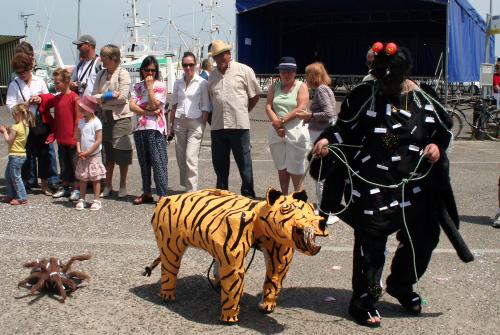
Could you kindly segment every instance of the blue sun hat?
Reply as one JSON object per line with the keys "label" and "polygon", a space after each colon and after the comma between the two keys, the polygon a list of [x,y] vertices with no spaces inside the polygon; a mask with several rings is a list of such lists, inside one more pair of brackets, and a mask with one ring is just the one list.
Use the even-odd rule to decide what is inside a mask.
{"label": "blue sun hat", "polygon": [[280,59],[280,64],[275,68],[280,71],[295,71],[297,70],[297,66],[296,61],[294,57],[285,56]]}

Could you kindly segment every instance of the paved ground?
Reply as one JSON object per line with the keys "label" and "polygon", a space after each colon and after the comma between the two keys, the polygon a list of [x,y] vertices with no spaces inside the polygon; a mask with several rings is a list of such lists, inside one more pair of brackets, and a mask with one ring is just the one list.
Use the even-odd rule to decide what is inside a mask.
{"label": "paved ground", "polygon": [[[444,235],[419,288],[429,303],[421,317],[407,317],[393,298],[385,295],[380,304],[383,321],[382,329],[374,331],[358,326],[350,320],[346,312],[350,294],[352,230],[341,222],[330,228],[331,235],[321,241],[323,250],[313,258],[301,255],[295,257],[275,312],[270,315],[261,314],[256,308],[264,274],[263,256],[258,252],[246,278],[245,294],[242,301],[240,325],[227,327],[219,323],[219,298],[207,283],[205,274],[211,259],[205,253],[192,249],[185,254],[179,277],[177,303],[164,303],[157,297],[159,273],[158,269],[151,278],[141,277],[141,270],[158,254],[149,221],[153,205],[135,206],[131,204],[132,196],[123,201],[114,198],[104,200],[102,210],[98,212],[78,212],[66,201],[56,200],[34,193],[29,195],[29,205],[16,208],[0,203],[0,266],[2,273],[0,284],[0,323],[3,334],[63,333],[86,334],[102,333],[171,334],[273,334],[277,333],[294,334],[305,333],[326,334],[336,333],[353,334],[369,333],[396,334],[495,334],[499,327],[500,287],[498,283],[500,276],[500,230],[490,227],[489,220],[495,209],[500,159],[500,144],[486,141],[457,141],[451,155],[452,179],[461,217],[461,232],[476,256],[474,263],[464,264],[458,259]],[[86,287],[75,292],[63,305],[51,295],[28,296],[26,289],[16,289],[16,283],[28,274],[21,266],[22,262],[52,255],[65,259],[82,253],[92,253],[92,260],[77,264],[77,268],[90,273],[91,280]],[[278,187],[277,174],[274,170],[266,144],[267,122],[252,122],[252,136],[256,191],[261,197],[268,186]],[[201,155],[201,187],[213,187],[215,179],[210,159],[209,141],[207,136]],[[175,156],[172,145],[169,150],[169,185],[172,192],[180,191]],[[129,178],[130,195],[140,194],[139,166],[135,160]],[[0,171],[4,170],[6,162],[6,145],[0,142]],[[230,183],[232,191],[239,191],[239,177],[233,168]],[[251,117],[265,120],[262,101]],[[306,182],[306,188],[315,202],[314,185],[310,177]],[[0,123],[10,123],[10,119],[2,106],[0,110]],[[4,179],[0,179],[0,192],[3,192]],[[334,301],[324,302],[325,297],[334,297]],[[395,243],[391,238],[390,247],[394,251]]]}

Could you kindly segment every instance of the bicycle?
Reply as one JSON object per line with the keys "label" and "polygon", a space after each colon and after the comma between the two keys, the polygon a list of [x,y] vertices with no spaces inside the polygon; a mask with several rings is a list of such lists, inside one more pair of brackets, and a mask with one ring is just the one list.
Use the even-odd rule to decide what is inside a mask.
{"label": "bicycle", "polygon": [[[462,132],[465,122],[471,129],[471,137],[482,140],[486,137],[494,141],[500,141],[500,111],[496,107],[496,100],[492,97],[485,98],[477,97],[473,97],[468,99],[459,99],[447,110],[453,121],[453,126],[451,130],[455,140]],[[473,109],[473,119],[471,123],[469,121],[464,111]]]}

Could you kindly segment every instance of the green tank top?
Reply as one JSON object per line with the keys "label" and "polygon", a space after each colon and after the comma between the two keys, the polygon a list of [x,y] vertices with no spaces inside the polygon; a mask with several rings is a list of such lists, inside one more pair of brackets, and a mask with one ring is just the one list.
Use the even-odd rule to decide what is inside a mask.
{"label": "green tank top", "polygon": [[295,79],[294,87],[290,92],[286,93],[282,92],[281,87],[281,82],[277,82],[275,85],[274,97],[273,102],[273,109],[275,113],[276,113],[278,117],[283,117],[291,111],[297,107],[297,95],[300,88],[303,83]]}

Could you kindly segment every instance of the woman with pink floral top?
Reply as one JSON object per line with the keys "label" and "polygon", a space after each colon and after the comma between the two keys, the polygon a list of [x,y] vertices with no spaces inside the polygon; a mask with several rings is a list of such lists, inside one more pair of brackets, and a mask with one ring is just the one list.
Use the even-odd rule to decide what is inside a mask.
{"label": "woman with pink floral top", "polygon": [[134,133],[134,139],[141,172],[143,193],[132,202],[137,205],[154,202],[151,190],[151,167],[153,171],[157,194],[160,198],[167,195],[168,178],[167,171],[168,160],[167,155],[166,126],[165,114],[166,90],[165,83],[159,80],[159,68],[157,60],[154,56],[147,56],[143,61],[140,68],[140,76],[142,81],[134,85],[131,91],[130,108],[137,115],[137,123]]}

